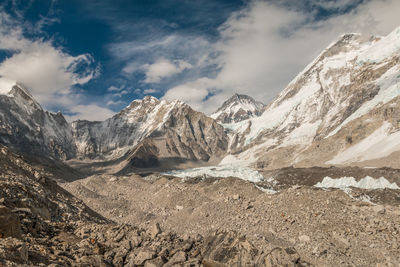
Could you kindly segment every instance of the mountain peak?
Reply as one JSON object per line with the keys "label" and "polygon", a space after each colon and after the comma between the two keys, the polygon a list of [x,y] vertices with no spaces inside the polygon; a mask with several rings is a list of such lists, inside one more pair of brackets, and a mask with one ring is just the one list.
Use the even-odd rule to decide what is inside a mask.
{"label": "mountain peak", "polygon": [[33,97],[29,90],[19,83],[13,80],[0,76],[0,94],[2,94],[12,96],[20,95],[24,98],[33,100]]}
{"label": "mountain peak", "polygon": [[231,98],[226,101],[237,99],[235,100],[250,100],[254,102],[256,102],[253,98],[247,95],[236,93],[231,97]]}
{"label": "mountain peak", "polygon": [[32,94],[29,92],[30,91],[18,83],[17,83],[13,85],[11,91],[10,89],[9,94],[14,95],[12,96],[16,96],[18,95],[22,97],[26,100],[34,100]]}
{"label": "mountain peak", "polygon": [[262,103],[255,100],[251,97],[247,95],[235,93],[234,95],[224,102],[220,108],[214,113],[210,116],[213,118],[222,123],[232,123],[237,122],[261,115],[263,111],[265,105]]}
{"label": "mountain peak", "polygon": [[149,95],[148,95],[144,97],[142,101],[149,102],[159,102],[159,101],[156,97]]}
{"label": "mountain peak", "polygon": [[12,90],[12,89],[17,83],[13,80],[8,79],[4,77],[0,76],[0,94],[9,95]]}
{"label": "mountain peak", "polygon": [[22,103],[20,104],[25,103],[22,105],[28,104],[33,106],[37,109],[43,110],[40,104],[37,102],[29,91],[29,90],[19,83],[5,78],[4,77],[0,77],[0,95],[2,94],[19,100]]}
{"label": "mountain peak", "polygon": [[161,101],[152,96],[146,96],[142,99],[136,99],[131,102],[126,108],[126,109],[130,110],[145,106],[154,106],[159,104],[160,102]]}

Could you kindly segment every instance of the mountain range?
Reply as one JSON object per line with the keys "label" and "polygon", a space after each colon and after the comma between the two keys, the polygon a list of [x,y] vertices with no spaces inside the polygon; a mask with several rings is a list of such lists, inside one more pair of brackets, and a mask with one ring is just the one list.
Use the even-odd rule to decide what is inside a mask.
{"label": "mountain range", "polygon": [[387,36],[381,37],[356,34],[346,34],[328,47],[312,62],[269,104],[265,105],[246,95],[235,94],[210,116],[194,110],[186,104],[178,100],[170,102],[147,96],[140,100],[135,100],[114,116],[104,121],[86,121],[80,120],[68,123],[61,113],[54,113],[44,110],[24,86],[18,83],[8,88],[0,88],[0,143],[28,155],[38,155],[56,160],[71,162],[96,161],[112,165],[114,173],[128,172],[138,169],[154,167],[168,169],[189,166],[226,164],[246,165],[261,169],[275,169],[290,166],[308,167],[312,166],[353,165],[368,167],[400,167],[400,69],[400,27]]}
{"label": "mountain range", "polygon": [[246,95],[236,93],[232,97],[225,101],[222,105],[217,111],[209,116],[214,119],[218,122],[222,124],[226,124],[235,123],[252,118],[260,116],[263,113],[265,106],[262,102],[256,101],[251,97]]}

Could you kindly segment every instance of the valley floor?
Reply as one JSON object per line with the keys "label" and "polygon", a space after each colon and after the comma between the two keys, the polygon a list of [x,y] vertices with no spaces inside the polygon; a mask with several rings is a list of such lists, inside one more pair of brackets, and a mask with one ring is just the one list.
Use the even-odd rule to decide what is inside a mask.
{"label": "valley floor", "polygon": [[[262,173],[266,180],[257,180],[258,174],[241,168],[242,178],[213,178],[203,174],[199,177],[179,178],[158,173],[147,173],[124,175],[97,174],[83,178],[66,166],[52,165],[48,161],[35,164],[0,145],[0,266],[209,266],[213,267],[232,266],[400,266],[400,190],[395,188],[399,183],[399,171],[392,169],[321,168],[298,169],[290,168]],[[352,176],[363,186],[390,186],[394,188],[370,189],[351,188],[333,189],[316,188],[315,184],[323,182],[325,176],[336,178]],[[379,177],[384,175],[388,180],[369,178],[367,183],[360,183],[365,176]],[[209,172],[218,168],[204,168]],[[194,173],[186,169],[183,173]]]}
{"label": "valley floor", "polygon": [[[233,178],[225,178],[191,179],[187,180],[155,174],[143,177],[134,175],[125,176],[97,175],[61,185],[82,200],[90,207],[104,216],[119,223],[130,224],[147,229],[159,222],[161,229],[175,232],[183,236],[209,235],[216,231],[234,231],[244,235],[261,251],[270,252],[276,247],[294,248],[305,262],[318,266],[398,266],[400,262],[400,225],[399,190],[382,189],[376,190],[352,190],[351,196],[339,189],[323,190],[307,185],[290,185],[282,186],[279,193],[273,194],[266,193],[250,182]],[[379,200],[380,204],[369,202],[373,198]],[[384,198],[389,194],[392,198]]]}

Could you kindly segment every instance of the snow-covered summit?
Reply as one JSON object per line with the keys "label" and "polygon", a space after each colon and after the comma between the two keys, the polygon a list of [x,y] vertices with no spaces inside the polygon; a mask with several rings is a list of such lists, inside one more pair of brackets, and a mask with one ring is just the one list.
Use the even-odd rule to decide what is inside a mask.
{"label": "snow-covered summit", "polygon": [[393,153],[400,153],[399,142],[400,122],[400,27],[385,37],[366,36],[361,34],[345,34],[336,42],[330,45],[295,78],[272,103],[266,106],[248,96],[236,94],[229,99],[210,117],[196,111],[181,101],[168,101],[149,96],[134,101],[114,116],[102,122],[77,121],[69,125],[60,114],[53,114],[43,110],[28,91],[16,83],[0,77],[0,143],[12,144],[17,148],[31,147],[58,158],[90,158],[125,161],[126,165],[142,166],[158,164],[162,160],[198,161],[217,162],[224,156],[223,163],[248,164],[262,168],[277,168],[289,166],[308,166],[352,163],[381,161],[380,166],[400,167],[398,161],[386,164]]}
{"label": "snow-covered summit", "polygon": [[[391,120],[391,132],[397,131],[398,125],[388,114],[395,115],[398,101],[394,101],[400,96],[400,66],[399,62],[400,42],[400,28],[385,37],[370,36],[359,34],[345,34],[337,41],[328,47],[297,76],[265,110],[262,115],[242,122],[233,123],[229,128],[235,130],[236,136],[232,139],[231,151],[242,151],[234,156],[244,161],[249,160],[264,168],[277,168],[305,162],[309,165],[323,164],[333,158],[338,152],[356,144],[380,127],[385,120]],[[357,127],[352,124],[355,120],[359,121]]]}
{"label": "snow-covered summit", "polygon": [[4,95],[4,96],[17,98],[20,100],[19,103],[20,105],[24,105],[28,104],[33,106],[36,108],[41,110],[42,108],[40,105],[34,98],[28,89],[21,84],[13,80],[8,79],[0,76],[0,95]]}
{"label": "snow-covered summit", "polygon": [[207,161],[213,156],[221,156],[227,148],[227,137],[222,126],[218,125],[216,121],[200,112],[195,111],[182,101],[173,101],[159,100],[155,97],[147,96],[140,100],[135,100],[129,105],[111,118],[101,122],[76,121],[72,123],[73,132],[79,157],[100,158],[116,158],[124,156],[135,159],[130,162],[134,165],[145,166],[150,162],[154,165],[158,158],[182,158],[186,160],[198,160]]}
{"label": "snow-covered summit", "polygon": [[236,93],[232,97],[225,101],[221,107],[215,112],[210,116],[221,123],[227,124],[242,121],[254,117],[260,116],[262,113],[264,108],[264,104],[260,102],[255,100],[251,97],[246,95]]}
{"label": "snow-covered summit", "polygon": [[358,57],[358,61],[360,64],[365,62],[374,63],[381,63],[386,60],[389,59],[395,55],[400,56],[400,27],[398,27],[387,36],[382,38],[378,41],[373,44]]}
{"label": "snow-covered summit", "polygon": [[0,94],[4,95],[8,95],[12,89],[13,86],[16,85],[16,82],[12,80],[0,76]]}
{"label": "snow-covered summit", "polygon": [[75,147],[73,146],[71,126],[67,122],[61,113],[54,113],[43,110],[40,104],[36,101],[27,88],[20,84],[13,81],[7,80],[2,77],[0,80],[1,95],[0,93],[0,143],[9,145],[15,149],[23,152],[62,159],[72,158],[75,154]]}

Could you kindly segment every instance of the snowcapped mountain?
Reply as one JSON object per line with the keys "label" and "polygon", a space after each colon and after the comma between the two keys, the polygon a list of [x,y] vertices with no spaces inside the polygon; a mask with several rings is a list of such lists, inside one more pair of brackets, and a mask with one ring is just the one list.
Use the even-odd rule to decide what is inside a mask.
{"label": "snowcapped mountain", "polygon": [[267,170],[295,165],[301,167],[339,165],[353,165],[373,167],[386,166],[400,168],[400,82],[400,27],[385,37],[366,36],[357,34],[346,34],[327,48],[292,81],[272,103],[266,106],[247,96],[237,94],[229,99],[210,117],[196,111],[181,101],[170,102],[149,96],[141,100],[136,100],[111,118],[100,122],[76,121],[71,124],[67,123],[62,114],[44,111],[24,87],[0,78],[0,143],[26,153],[42,155],[58,159],[94,159],[116,164],[115,172],[130,172],[132,168],[153,167],[174,168],[178,165],[193,162],[208,164],[234,164],[242,166],[248,165]]}
{"label": "snowcapped mountain", "polygon": [[44,111],[40,105],[22,85],[11,82],[4,82],[5,80],[1,78],[0,85],[0,142],[14,149],[30,154],[47,156],[58,159],[69,159],[75,155],[75,147],[70,145],[73,143],[72,138],[72,129],[61,113],[55,113]]}
{"label": "snowcapped mountain", "polygon": [[[229,155],[222,163],[238,161],[256,165],[261,168],[278,168],[292,165],[305,166],[340,164],[370,164],[372,159],[380,159],[381,163],[376,162],[371,165],[382,165],[383,158],[391,155],[400,148],[396,139],[399,127],[398,123],[400,87],[400,27],[385,37],[378,37],[355,34],[346,34],[322,52],[303,72],[298,75],[264,112],[261,116],[230,125],[229,129],[234,129],[236,133],[231,139],[230,150],[235,156]],[[400,166],[392,160],[389,166]],[[385,149],[379,153],[374,153],[378,148]]]}
{"label": "snowcapped mountain", "polygon": [[118,162],[118,170],[126,170],[132,167],[145,167],[187,162],[208,162],[219,161],[226,153],[228,142],[228,138],[224,128],[211,118],[199,112],[195,111],[181,101],[167,102],[148,96],[141,100],[135,100],[127,107],[111,118],[101,122],[77,121],[69,124],[61,113],[52,113],[44,110],[26,89],[18,84],[6,83],[0,78],[0,142],[18,151],[33,155],[39,155],[63,160],[74,159],[94,159]]}
{"label": "snowcapped mountain", "polygon": [[246,95],[238,94],[234,94],[232,97],[225,101],[221,107],[215,112],[210,116],[219,122],[225,124],[235,123],[254,117],[260,116],[263,111],[265,106],[263,103],[256,101],[251,97]]}
{"label": "snowcapped mountain", "polygon": [[108,120],[100,122],[77,121],[72,123],[74,137],[77,145],[79,157],[115,159],[121,157],[127,164],[122,168],[156,166],[169,161],[174,162],[187,161],[208,161],[217,160],[224,155],[227,149],[228,138],[223,127],[219,125],[216,121],[200,112],[195,111],[181,101],[168,102],[164,100],[161,101],[151,96],[147,96],[142,100],[135,100],[130,105]]}

